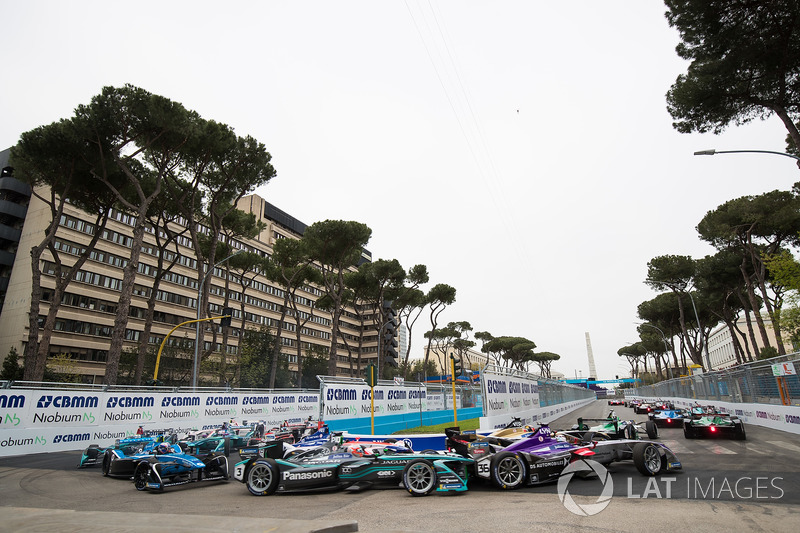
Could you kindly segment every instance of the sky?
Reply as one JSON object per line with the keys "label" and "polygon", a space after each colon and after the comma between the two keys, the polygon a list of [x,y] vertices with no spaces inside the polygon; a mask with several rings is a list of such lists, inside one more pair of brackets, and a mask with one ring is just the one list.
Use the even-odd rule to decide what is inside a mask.
{"label": "sky", "polygon": [[[266,145],[278,176],[254,192],[306,224],[328,219],[359,221],[373,229],[368,247],[374,259],[397,259],[406,268],[427,264],[432,284],[445,283],[456,288],[456,302],[440,315],[439,324],[467,320],[476,331],[531,339],[539,350],[560,354],[552,369],[571,377],[588,377],[586,332],[589,336],[599,379],[612,379],[631,370],[617,350],[636,341],[637,305],[657,295],[643,283],[650,259],[667,253],[700,258],[715,251],[699,239],[695,228],[704,215],[728,200],[778,189],[789,190],[798,177],[792,159],[760,154],[692,155],[697,149],[785,151],[786,132],[777,117],[728,129],[721,134],[678,134],[666,109],[666,92],[688,65],[674,53],[680,35],[666,23],[664,3],[638,0],[550,2],[546,1],[235,1],[222,3],[199,0],[116,2],[80,0],[0,0],[2,75],[0,87],[0,150],[14,145],[24,131],[66,118],[105,87],[131,84],[169,98]],[[423,314],[412,331],[412,358],[421,356],[429,320]]]}

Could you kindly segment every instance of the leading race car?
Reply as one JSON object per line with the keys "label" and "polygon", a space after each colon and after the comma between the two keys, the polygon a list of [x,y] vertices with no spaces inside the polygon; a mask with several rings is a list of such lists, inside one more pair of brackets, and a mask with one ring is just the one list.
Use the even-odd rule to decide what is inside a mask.
{"label": "leading race car", "polygon": [[725,437],[740,440],[746,440],[746,432],[743,422],[738,417],[725,414],[709,414],[701,416],[694,416],[683,420],[683,428],[685,438],[690,439],[698,438]]}
{"label": "leading race car", "polygon": [[296,492],[356,488],[360,489],[378,486],[390,487],[404,485],[413,495],[424,495],[435,491],[446,492],[467,490],[466,466],[473,460],[453,454],[425,453],[418,454],[405,447],[394,444],[383,446],[366,446],[361,442],[344,442],[332,440],[323,445],[299,452],[287,458],[257,457],[237,463],[234,468],[234,478],[246,484],[250,493],[259,496],[271,495],[277,492]]}
{"label": "leading race car", "polygon": [[211,453],[200,456],[195,456],[181,452],[179,446],[162,443],[157,445],[152,455],[141,457],[136,464],[133,476],[133,482],[136,489],[140,491],[149,490],[162,491],[167,487],[205,481],[225,481],[229,480],[227,456],[216,453]]}
{"label": "leading race car", "polygon": [[580,441],[627,439],[635,440],[645,433],[649,439],[658,438],[658,428],[654,421],[649,420],[645,422],[643,427],[633,420],[620,420],[612,409],[606,419],[578,418],[577,423],[571,430],[559,431],[560,434],[576,438]]}

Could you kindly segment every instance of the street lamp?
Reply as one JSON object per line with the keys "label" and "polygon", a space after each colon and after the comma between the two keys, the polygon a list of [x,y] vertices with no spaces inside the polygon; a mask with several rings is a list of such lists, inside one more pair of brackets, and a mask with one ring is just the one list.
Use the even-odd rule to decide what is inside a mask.
{"label": "street lamp", "polygon": [[[700,331],[702,337],[703,333],[702,329],[695,303],[690,291],[687,291],[693,306],[694,313],[696,318],[697,326]],[[704,343],[704,348],[706,359],[707,371],[710,372],[712,371],[708,349],[708,339],[706,339]]]}
{"label": "street lamp", "polygon": [[234,253],[214,264],[209,270],[199,284],[197,304],[197,319],[195,348],[192,384],[193,388],[197,389],[198,379],[198,373],[200,346],[202,341],[201,336],[200,315],[201,317],[201,303],[204,284],[213,273],[214,269],[221,264],[227,261],[231,258],[241,253],[245,252],[245,250],[239,250]]}
{"label": "street lamp", "polygon": [[647,323],[642,323],[641,326],[650,327],[657,330],[661,335],[665,348],[665,354],[667,357],[667,370],[669,379],[672,379],[672,373],[670,367],[669,356],[668,358],[669,351],[667,342],[665,336],[664,332],[659,328],[651,324]]}
{"label": "street lamp", "polygon": [[788,157],[792,158],[796,160],[799,167],[800,167],[800,157],[792,154],[782,152],[763,150],[738,150],[718,151],[714,149],[707,150],[703,150],[694,152],[694,155],[711,155],[731,153],[761,153],[779,155]]}

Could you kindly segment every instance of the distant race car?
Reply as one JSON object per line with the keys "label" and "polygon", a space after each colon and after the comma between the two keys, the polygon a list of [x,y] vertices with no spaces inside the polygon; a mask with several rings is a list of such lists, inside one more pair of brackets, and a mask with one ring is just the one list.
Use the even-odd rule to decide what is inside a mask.
{"label": "distant race car", "polygon": [[632,420],[623,420],[616,416],[615,412],[612,410],[607,418],[603,419],[578,418],[577,423],[572,429],[559,431],[558,434],[570,436],[580,441],[607,440],[628,439],[635,440],[645,433],[649,439],[658,438],[658,428],[654,421],[649,420],[644,423],[644,427]]}
{"label": "distant race car", "polygon": [[178,446],[165,443],[160,443],[154,450],[153,454],[139,459],[134,470],[133,479],[135,488],[140,491],[149,490],[162,491],[168,487],[203,481],[225,481],[229,480],[227,456],[216,453],[211,453],[200,456],[191,455],[181,452]]}
{"label": "distant race car", "polygon": [[643,402],[632,406],[635,414],[646,414],[654,410],[656,408],[652,404]]}
{"label": "distant race car", "polygon": [[723,437],[731,438],[739,440],[746,440],[746,432],[743,422],[738,417],[725,414],[712,414],[697,417],[693,417],[684,419],[683,424],[684,435],[686,439],[700,438]]}
{"label": "distant race car", "polygon": [[271,495],[277,492],[296,492],[339,489],[353,487],[361,489],[376,486],[390,487],[403,485],[412,495],[424,495],[435,491],[446,492],[467,490],[466,466],[473,461],[455,454],[425,453],[415,453],[399,443],[380,446],[367,446],[365,442],[343,442],[339,440],[331,440],[323,445],[303,450],[286,458],[271,458],[267,447],[266,457],[255,457],[237,463],[234,468],[234,478],[246,484],[250,493],[259,496]]}
{"label": "distant race car", "polygon": [[681,409],[672,409],[670,410],[656,410],[648,414],[649,420],[653,421],[658,427],[667,428],[671,427],[680,428],[683,426],[683,418],[690,415],[687,412]]}
{"label": "distant race car", "polygon": [[608,401],[608,405],[624,405],[624,400],[617,398],[613,398],[615,399],[609,399]]}
{"label": "distant race car", "polygon": [[117,439],[113,445],[103,448],[96,444],[89,445],[83,452],[77,468],[82,468],[90,466],[103,465],[105,474],[106,465],[109,461],[108,457],[112,454],[118,457],[131,456],[153,448],[160,442],[166,438],[172,438],[161,435],[155,436],[144,436],[140,435],[123,439]]}

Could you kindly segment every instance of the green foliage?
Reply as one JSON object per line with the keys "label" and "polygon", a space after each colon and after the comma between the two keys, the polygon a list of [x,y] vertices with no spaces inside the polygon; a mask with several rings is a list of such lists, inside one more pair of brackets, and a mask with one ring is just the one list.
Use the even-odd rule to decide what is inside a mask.
{"label": "green foliage", "polygon": [[[240,342],[239,359],[241,367],[240,372],[241,379],[239,384],[243,388],[269,388],[270,369],[274,355],[273,350],[275,339],[268,328],[263,327],[259,330],[251,329],[246,330]],[[292,386],[290,372],[288,366],[288,359],[284,357],[279,357],[277,363],[277,371],[274,387],[279,388],[288,388]]]}
{"label": "green foliage", "polygon": [[303,388],[314,388],[319,386],[318,375],[326,375],[328,362],[327,355],[320,347],[312,345],[312,347],[306,351],[302,364],[302,382]]}
{"label": "green foliage", "polygon": [[3,363],[2,371],[0,374],[0,379],[7,380],[20,380],[23,376],[23,370],[19,365],[19,356],[15,348],[11,347]]}
{"label": "green foliage", "polygon": [[767,347],[762,347],[757,358],[759,360],[770,359],[779,356],[778,351],[775,347],[769,346]]}
{"label": "green foliage", "polygon": [[67,383],[81,383],[81,377],[78,368],[78,363],[67,354],[59,354],[57,355],[52,355],[48,358],[47,365],[43,381]]}
{"label": "green foliage", "polygon": [[775,114],[779,115],[795,144],[800,145],[797,128],[800,106],[800,86],[795,82],[800,67],[800,27],[798,23],[798,5],[796,0],[754,0],[746,2],[731,2],[700,0],[666,0],[668,24],[679,31],[681,42],[675,49],[680,57],[691,62],[686,73],[679,76],[667,94],[668,109],[675,121],[672,125],[681,133],[708,132],[720,133],[728,126],[745,124],[755,119],[763,119]]}

